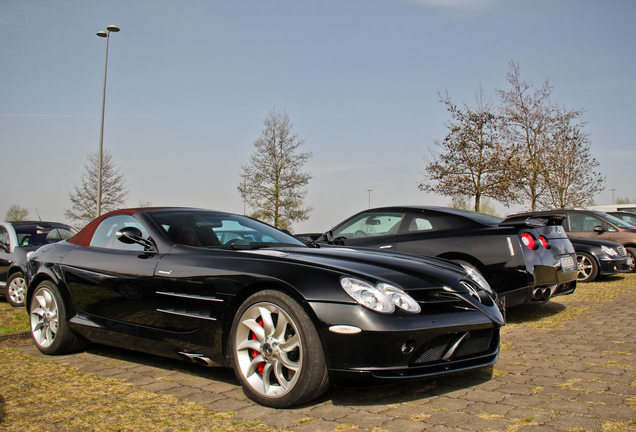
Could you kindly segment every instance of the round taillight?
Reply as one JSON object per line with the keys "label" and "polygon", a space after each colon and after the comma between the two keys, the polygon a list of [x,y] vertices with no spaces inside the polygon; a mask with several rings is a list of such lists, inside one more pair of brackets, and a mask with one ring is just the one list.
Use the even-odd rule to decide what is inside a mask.
{"label": "round taillight", "polygon": [[549,249],[551,248],[551,244],[549,242],[544,236],[540,236],[539,238],[539,242],[545,249]]}
{"label": "round taillight", "polygon": [[528,248],[532,250],[538,249],[538,245],[533,235],[529,233],[525,232],[521,234],[521,239],[524,245]]}

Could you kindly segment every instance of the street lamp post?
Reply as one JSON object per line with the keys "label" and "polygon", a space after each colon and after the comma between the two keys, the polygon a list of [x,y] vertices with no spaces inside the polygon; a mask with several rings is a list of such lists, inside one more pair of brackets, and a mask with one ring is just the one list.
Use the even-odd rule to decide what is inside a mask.
{"label": "street lamp post", "polygon": [[366,190],[368,193],[368,208],[371,208],[371,191],[372,193],[373,189],[368,189]]}
{"label": "street lamp post", "polygon": [[97,218],[101,215],[102,185],[102,174],[103,152],[104,117],[105,109],[106,83],[108,58],[109,36],[111,32],[119,32],[120,28],[114,25],[109,25],[106,31],[102,30],[97,32],[97,36],[106,38],[106,52],[105,59],[104,78],[103,91],[102,106],[101,119],[100,140],[98,160],[98,175],[97,198]]}

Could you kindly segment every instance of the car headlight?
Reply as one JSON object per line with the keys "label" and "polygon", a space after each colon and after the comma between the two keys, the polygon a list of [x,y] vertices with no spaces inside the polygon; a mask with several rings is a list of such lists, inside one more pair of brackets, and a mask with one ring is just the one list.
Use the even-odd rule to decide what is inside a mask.
{"label": "car headlight", "polygon": [[494,294],[494,292],[482,274],[473,268],[464,264],[461,264],[466,271],[469,277],[479,285],[483,289],[491,294]]}
{"label": "car headlight", "polygon": [[420,305],[400,288],[386,283],[379,283],[375,286],[359,279],[343,277],[340,281],[343,288],[357,303],[372,310],[382,313],[390,313],[394,312],[396,306],[408,312],[415,313],[420,313]]}
{"label": "car headlight", "polygon": [[609,247],[602,245],[604,246],[601,246],[602,251],[608,255],[613,256],[618,256],[618,254],[616,250]]}

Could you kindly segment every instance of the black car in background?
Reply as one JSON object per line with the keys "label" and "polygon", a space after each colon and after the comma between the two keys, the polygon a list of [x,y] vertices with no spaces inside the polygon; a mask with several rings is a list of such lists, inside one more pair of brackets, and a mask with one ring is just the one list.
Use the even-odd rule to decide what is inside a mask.
{"label": "black car in background", "polygon": [[592,282],[600,276],[609,276],[621,273],[631,272],[634,266],[634,260],[623,245],[614,242],[588,238],[568,236],[575,250],[577,258],[578,273],[577,282]]}
{"label": "black car in background", "polygon": [[24,300],[26,292],[25,273],[25,267],[28,253],[37,249],[43,245],[57,242],[72,237],[77,231],[71,226],[55,222],[33,221],[11,221],[7,222],[0,222],[0,294],[4,295],[8,303],[15,307],[24,306]]}
{"label": "black car in background", "polygon": [[499,354],[499,328],[505,323],[497,296],[483,279],[469,273],[460,266],[444,260],[387,253],[308,245],[288,234],[244,216],[207,210],[170,208],[122,209],[97,218],[70,240],[43,247],[29,256],[27,301],[33,339],[38,349],[45,354],[60,354],[80,349],[86,340],[189,361],[210,366],[231,366],[248,397],[264,405],[280,408],[301,404],[319,396],[331,385],[391,383],[493,366]]}
{"label": "black car in background", "polygon": [[316,243],[369,248],[449,259],[478,270],[487,280],[500,297],[504,297],[507,306],[547,302],[552,296],[570,294],[575,290],[577,274],[576,258],[574,250],[561,225],[564,216],[535,219],[531,217],[501,219],[481,213],[442,207],[411,206],[369,209],[352,216],[321,236]]}
{"label": "black car in background", "polygon": [[[536,212],[519,214],[518,216],[521,217],[531,214],[548,218],[554,215],[565,215],[566,218],[563,222],[563,227],[569,236],[582,237],[598,240],[603,240],[610,241],[622,244],[626,249],[627,253],[636,261],[636,226],[619,218],[604,212],[595,210],[571,209],[556,209],[554,210],[545,210]],[[634,266],[630,272],[636,272],[636,266]]]}

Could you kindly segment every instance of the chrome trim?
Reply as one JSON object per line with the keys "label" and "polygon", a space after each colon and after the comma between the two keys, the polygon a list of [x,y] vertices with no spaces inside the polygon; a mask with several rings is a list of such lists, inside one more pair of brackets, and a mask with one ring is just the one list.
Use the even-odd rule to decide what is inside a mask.
{"label": "chrome trim", "polygon": [[217,302],[224,302],[222,301],[224,300],[213,297],[197,295],[198,294],[186,294],[174,292],[157,292],[157,294],[162,295],[164,295],[174,297],[190,299]]}
{"label": "chrome trim", "polygon": [[158,313],[159,312],[175,315],[182,316],[199,319],[203,319],[208,320],[215,321],[218,319],[211,317],[194,313],[183,312],[179,312],[174,310],[161,309],[157,309]]}

